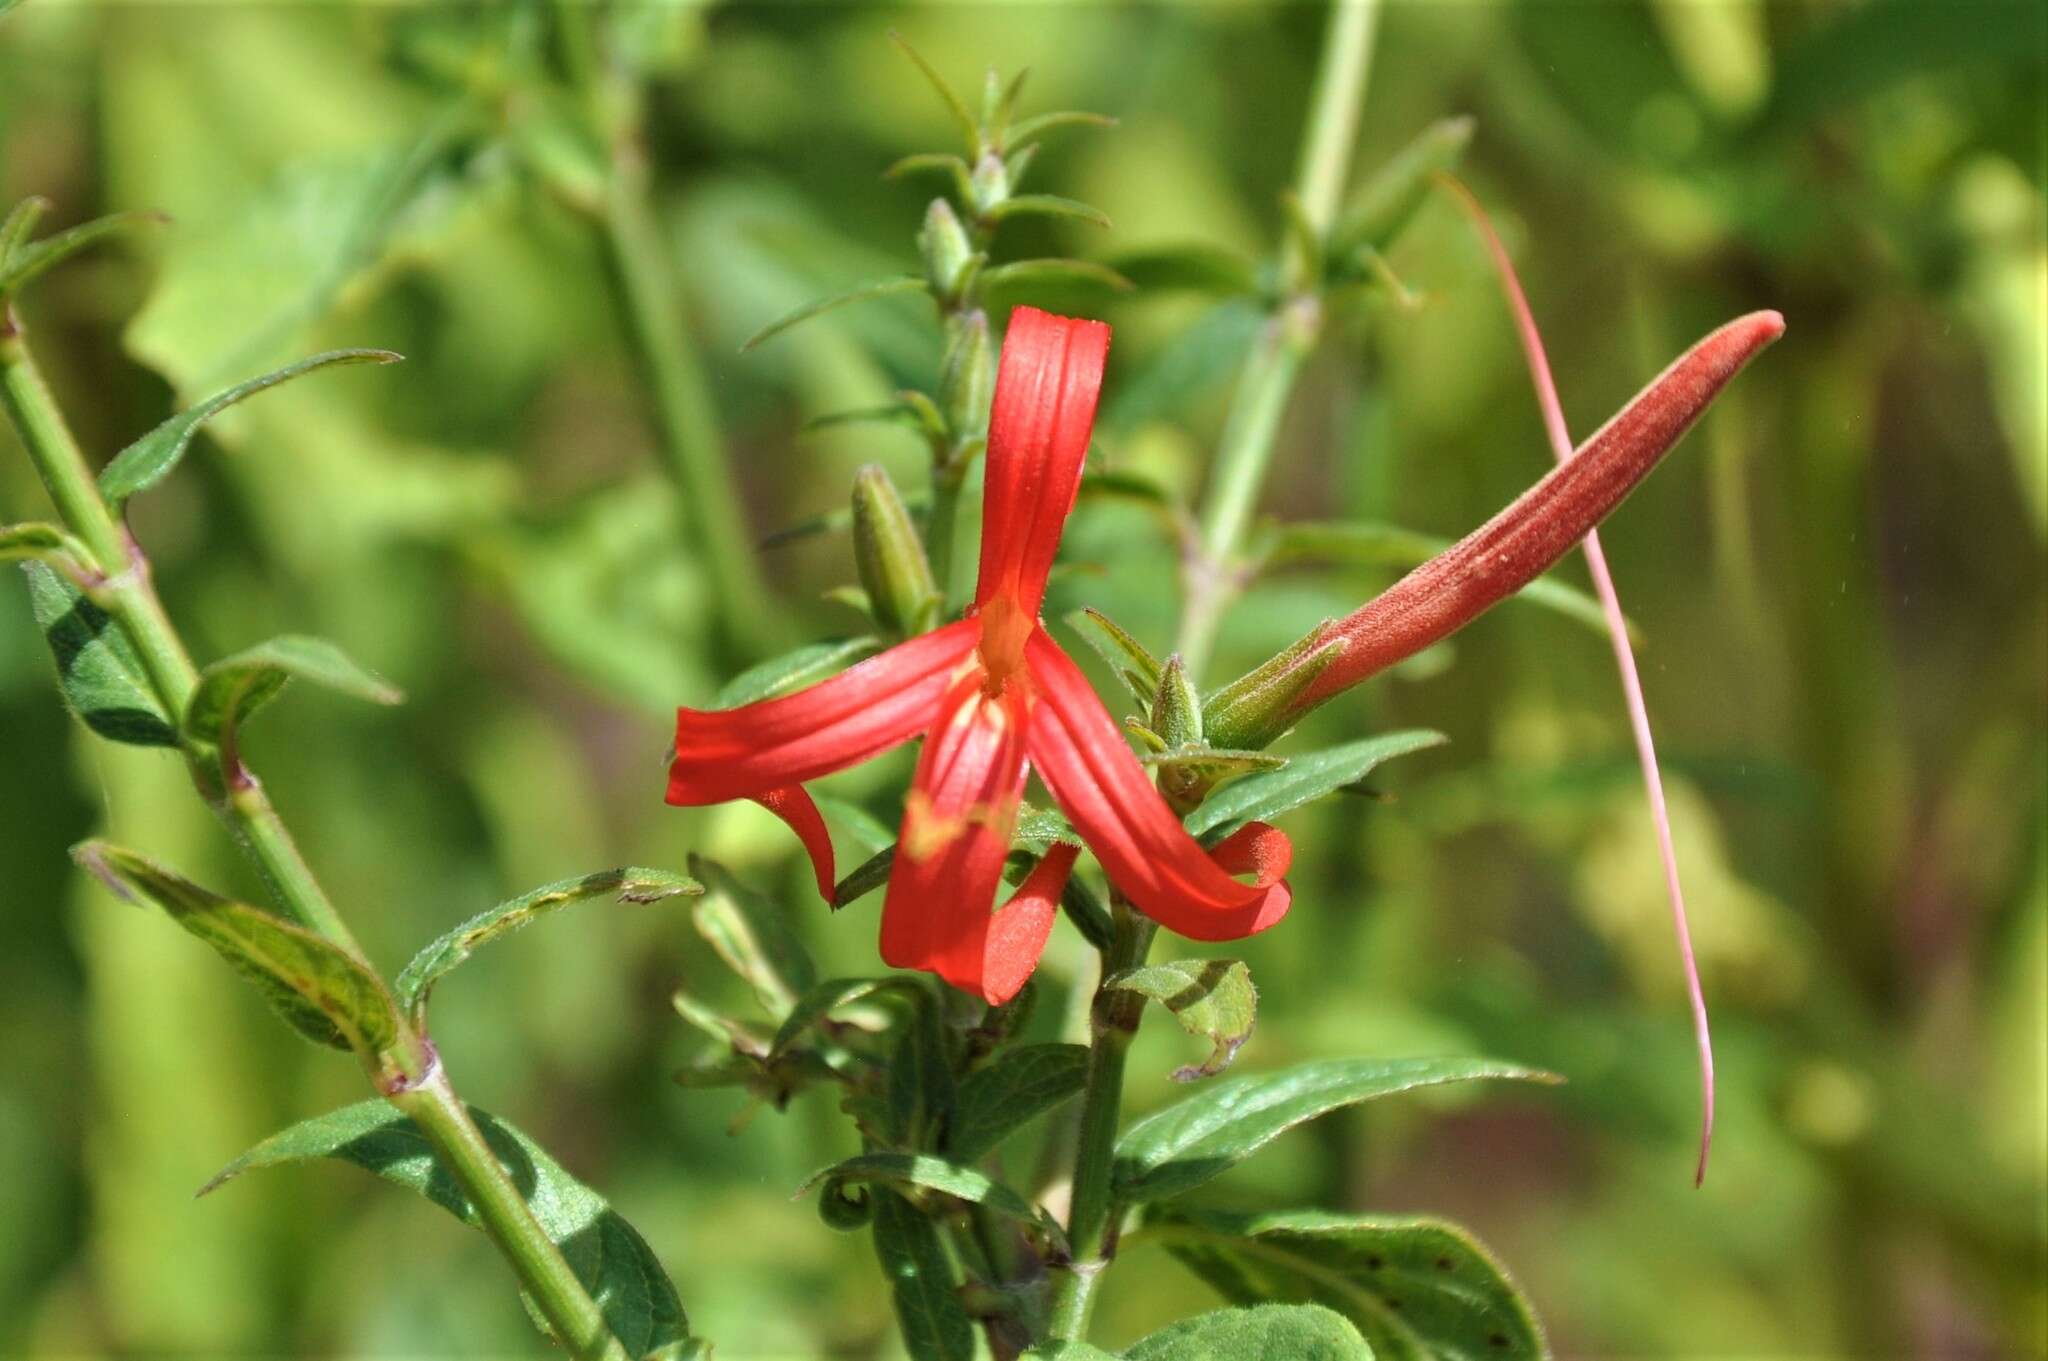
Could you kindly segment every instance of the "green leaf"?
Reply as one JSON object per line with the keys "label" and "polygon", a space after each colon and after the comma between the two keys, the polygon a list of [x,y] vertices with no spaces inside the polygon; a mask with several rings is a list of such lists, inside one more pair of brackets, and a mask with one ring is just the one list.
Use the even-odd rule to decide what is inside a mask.
{"label": "green leaf", "polygon": [[1230,387],[1255,337],[1266,323],[1265,312],[1251,299],[1233,298],[1216,305],[1164,344],[1147,363],[1125,377],[1104,407],[1097,433],[1108,436],[1127,433],[1153,420],[1182,420],[1187,409]]}
{"label": "green leaf", "polygon": [[1183,1320],[1145,1337],[1124,1351],[1124,1361],[1374,1361],[1374,1354],[1354,1326],[1342,1316],[1319,1306],[1269,1304],[1247,1309],[1220,1310]]}
{"label": "green leaf", "polygon": [[741,884],[722,864],[693,854],[689,866],[714,892],[694,907],[692,916],[697,930],[735,973],[745,980],[765,1007],[775,1016],[789,1013],[817,984],[815,965],[777,904]]}
{"label": "green leaf", "polygon": [[258,908],[228,900],[131,851],[102,841],[88,841],[72,849],[73,858],[125,901],[154,903],[256,985],[280,1016],[313,1041],[355,1052],[371,1070],[379,1069],[402,1028],[396,1003],[380,978],[359,959],[322,938]]}
{"label": "green leaf", "polygon": [[1426,1058],[1329,1060],[1309,1063],[1275,1073],[1251,1075],[1213,1084],[1133,1125],[1118,1141],[1114,1169],[1116,1192],[1126,1202],[1152,1201],[1182,1193],[1221,1174],[1291,1128],[1333,1110],[1375,1098],[1431,1085],[1490,1078],[1553,1082],[1559,1079],[1541,1071],[1491,1060]]}
{"label": "green leaf", "polygon": [[713,708],[732,708],[798,690],[832,676],[880,647],[879,639],[869,636],[811,643],[745,670],[728,682],[715,698]]}
{"label": "green leaf", "polygon": [[936,1226],[907,1201],[890,1190],[873,1191],[875,1215],[873,1229],[876,1252],[890,1285],[905,1347],[913,1361],[973,1361],[976,1354],[975,1330],[956,1292],[952,1268]]}
{"label": "green leaf", "polygon": [[1117,120],[1110,116],[1084,111],[1054,111],[1023,119],[1007,129],[1004,140],[1010,146],[1020,145],[1045,132],[1062,127],[1081,126],[1108,128],[1117,126]]}
{"label": "green leaf", "polygon": [[1357,1217],[1309,1212],[1249,1215],[1173,1211],[1148,1214],[1141,1236],[1159,1243],[1234,1304],[1280,1301],[1316,1303],[1340,1312],[1358,1327],[1381,1361],[1537,1361],[1550,1355],[1539,1325],[1520,1289],[1480,1243],[1455,1225],[1429,1219]]}
{"label": "green leaf", "polygon": [[168,419],[125,448],[99,475],[100,491],[115,510],[130,497],[159,483],[183,458],[201,425],[222,411],[261,392],[310,372],[328,367],[366,363],[385,364],[399,362],[403,357],[392,351],[373,349],[344,349],[321,353],[231,387]]}
{"label": "green leaf", "polygon": [[1346,206],[1332,235],[1336,255],[1347,255],[1363,247],[1384,252],[1413,217],[1430,191],[1432,177],[1455,166],[1472,136],[1475,122],[1468,116],[1447,118],[1429,126],[1361,186]]}
{"label": "green leaf", "polygon": [[76,588],[97,573],[94,555],[78,539],[57,526],[42,522],[28,522],[0,526],[0,561],[30,561],[42,563],[58,572]]}
{"label": "green leaf", "polygon": [[927,1154],[897,1153],[870,1153],[850,1158],[812,1175],[798,1192],[799,1196],[821,1182],[862,1182],[903,1192],[922,1189],[981,1206],[1046,1239],[1059,1250],[1064,1250],[1064,1235],[1046,1213],[1011,1188],[996,1181],[974,1167]]}
{"label": "green leaf", "polygon": [[175,724],[160,702],[126,633],[114,619],[40,561],[25,562],[34,617],[52,652],[64,698],[89,729],[111,740],[142,746],[178,747],[179,739]]}
{"label": "green leaf", "polygon": [[1010,197],[988,209],[983,215],[985,222],[997,223],[1019,216],[1050,216],[1084,221],[1103,228],[1112,227],[1111,220],[1100,210],[1079,201],[1048,194],[1027,194]]}
{"label": "green leaf", "polygon": [[[53,204],[43,196],[30,196],[19,202],[0,223],[0,274],[5,272],[9,258],[30,237],[43,216]],[[0,5],[0,14],[11,6],[12,0]]]}
{"label": "green leaf", "polygon": [[562,907],[601,896],[612,896],[621,903],[648,904],[676,896],[702,894],[704,886],[685,876],[655,869],[617,868],[559,881],[506,901],[481,912],[426,946],[403,968],[396,981],[397,997],[417,1022],[423,1026],[431,991],[439,980],[487,944],[514,933]]}
{"label": "green leaf", "polygon": [[1038,1357],[1042,1361],[1118,1361],[1116,1355],[1084,1342],[1053,1340],[1022,1354],[1027,1360]]}
{"label": "green leaf", "polygon": [[1208,244],[1191,243],[1183,245],[1161,246],[1113,257],[1113,265],[1140,290],[1186,290],[1222,297],[1255,295],[1260,289],[1254,264],[1234,251]]}
{"label": "green leaf", "polygon": [[817,983],[797,1000],[775,1035],[769,1050],[770,1059],[781,1057],[806,1031],[822,1022],[834,1011],[869,998],[894,994],[918,1006],[925,1006],[931,999],[924,987],[913,978],[897,976],[873,978],[835,979]]}
{"label": "green leaf", "polygon": [[1103,286],[1119,292],[1130,292],[1135,287],[1131,280],[1112,268],[1088,261],[1063,258],[1036,258],[1012,262],[984,269],[979,277],[983,289],[1006,287],[1026,287],[1042,284],[1089,284]]}
{"label": "green leaf", "polygon": [[967,202],[972,200],[971,169],[962,157],[949,153],[915,153],[902,157],[883,172],[884,178],[894,179],[918,172],[939,171],[949,175],[961,201]]}
{"label": "green leaf", "polygon": [[[597,1193],[568,1173],[530,1137],[474,1105],[468,1111],[547,1233],[599,1306],[612,1332],[635,1358],[686,1343],[688,1322],[671,1281],[647,1241]],[[482,1225],[461,1188],[437,1159],[425,1135],[411,1119],[380,1101],[368,1101],[301,1122],[260,1143],[227,1166],[201,1190],[205,1194],[247,1171],[326,1157],[350,1163],[424,1196],[475,1229]]]}
{"label": "green leaf", "polygon": [[860,286],[846,292],[802,306],[764,327],[742,343],[741,353],[750,350],[776,335],[800,323],[839,307],[875,298],[911,292],[929,292],[929,286],[923,278],[911,274]]}
{"label": "green leaf", "polygon": [[1244,776],[1214,795],[1188,816],[1185,822],[1190,833],[1214,841],[1250,821],[1267,821],[1302,804],[1355,783],[1387,759],[1443,744],[1447,740],[1442,734],[1427,730],[1411,730],[1379,735],[1317,752],[1290,757],[1284,767]]}
{"label": "green leaf", "polygon": [[1061,1105],[1083,1090],[1088,1059],[1087,1047],[1068,1044],[1026,1044],[1001,1050],[991,1061],[969,1074],[959,1085],[944,1144],[947,1155],[962,1163],[978,1162],[1030,1120]]}
{"label": "green leaf", "polygon": [[1067,614],[1065,620],[1103,659],[1148,712],[1156,696],[1163,668],[1161,663],[1131,635],[1100,611],[1091,607]]}
{"label": "green leaf", "polygon": [[[1451,546],[1452,541],[1386,524],[1305,522],[1279,526],[1268,537],[1261,565],[1310,561],[1333,561],[1351,564],[1408,568],[1419,566]],[[1550,574],[1538,577],[1515,594],[1517,598],[1552,610],[1605,635],[1606,619],[1598,599]]]}
{"label": "green leaf", "polygon": [[[95,219],[60,232],[29,245],[16,245],[0,263],[0,302],[4,302],[35,278],[74,254],[110,236],[141,226],[162,224],[168,220],[163,214],[150,212],[123,212]],[[40,209],[29,209],[24,205],[14,210],[17,215],[25,210],[40,215]],[[19,222],[10,214],[10,225],[19,229]]]}
{"label": "green leaf", "polygon": [[889,39],[905,57],[913,63],[928,81],[959,125],[967,146],[978,154],[980,141],[980,129],[965,104],[938,72],[893,28],[888,35]]}
{"label": "green leaf", "polygon": [[378,676],[350,660],[335,644],[313,637],[284,634],[206,666],[185,712],[183,728],[188,739],[232,751],[239,725],[282,690],[291,678],[300,678],[347,695],[388,706],[402,702],[402,693]]}
{"label": "green leaf", "polygon": [[941,1130],[955,1104],[955,1080],[939,1005],[926,993],[919,994],[923,1003],[914,1009],[903,1026],[887,1065],[886,1110],[894,1140],[901,1146],[925,1147],[929,1136]]}
{"label": "green leaf", "polygon": [[1186,1082],[1213,1076],[1227,1067],[1250,1036],[1256,1021],[1258,995],[1247,966],[1241,961],[1225,959],[1196,959],[1149,965],[1119,973],[1102,982],[1103,989],[1134,992],[1166,1007],[1188,1034],[1210,1041],[1211,1053],[1202,1064],[1180,1068],[1172,1074],[1175,1081]]}

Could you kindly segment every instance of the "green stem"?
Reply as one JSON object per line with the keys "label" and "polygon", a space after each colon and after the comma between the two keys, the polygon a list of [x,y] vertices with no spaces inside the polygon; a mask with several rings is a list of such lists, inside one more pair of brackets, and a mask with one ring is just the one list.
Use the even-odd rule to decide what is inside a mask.
{"label": "green stem", "polygon": [[[1319,261],[1291,260],[1284,276],[1294,281],[1258,338],[1233,398],[1201,518],[1199,541],[1189,549],[1183,625],[1177,648],[1192,675],[1201,675],[1223,613],[1239,586],[1235,561],[1270,464],[1276,436],[1304,360],[1320,338]],[[1378,14],[1378,0],[1333,0],[1304,134],[1294,193],[1302,216],[1318,240],[1330,229],[1348,170],[1365,93]]]}
{"label": "green stem", "polygon": [[[1114,1253],[1117,1212],[1113,1186],[1114,1152],[1120,1119],[1124,1076],[1129,1045],[1142,1019],[1144,998],[1137,993],[1105,991],[1098,986],[1091,1013],[1092,1042],[1084,1087],[1067,1230],[1073,1261],[1055,1271],[1048,1325],[1051,1337],[1063,1340],[1083,1339],[1100,1279]],[[1102,980],[1142,964],[1158,927],[1118,899],[1113,903],[1117,918],[1116,936],[1102,957]]]}
{"label": "green stem", "polygon": [[686,327],[683,302],[650,201],[646,168],[636,141],[625,134],[616,146],[602,219],[621,305],[647,378],[664,466],[681,494],[689,530],[702,549],[729,636],[749,656],[765,655],[780,639],[778,619],[744,530],[747,523],[715,418],[709,384]]}
{"label": "green stem", "polygon": [[[102,497],[89,465],[46,384],[12,315],[0,309],[0,399],[68,528],[93,552],[106,579],[94,594],[133,642],[160,700],[172,714],[182,714],[198,682],[198,672],[155,592],[145,556]],[[580,1358],[626,1361],[624,1350],[610,1334],[599,1309],[540,1225],[460,1104],[424,1037],[405,1027],[389,1057],[415,1085],[386,1097],[416,1121],[477,1210],[477,1215],[553,1328]],[[258,780],[236,760],[228,789],[211,796],[219,778],[207,774],[214,754],[187,751],[195,783],[260,869],[278,901],[299,922],[358,957],[364,953],[315,876]]]}
{"label": "green stem", "polygon": [[427,1135],[442,1162],[460,1184],[485,1232],[495,1243],[560,1340],[574,1356],[591,1361],[626,1361],[627,1353],[610,1330],[602,1312],[543,1229],[452,1088],[443,1070],[436,1066],[419,1085],[389,1099]]}
{"label": "green stem", "polygon": [[934,470],[932,498],[926,529],[926,552],[941,599],[950,605],[952,600],[953,564],[962,491],[966,477],[965,461],[957,461]]}

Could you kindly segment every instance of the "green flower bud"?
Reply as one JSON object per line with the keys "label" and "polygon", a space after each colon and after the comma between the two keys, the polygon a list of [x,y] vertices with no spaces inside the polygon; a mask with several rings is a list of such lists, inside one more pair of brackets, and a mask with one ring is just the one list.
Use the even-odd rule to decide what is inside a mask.
{"label": "green flower bud", "polygon": [[942,602],[921,539],[897,491],[882,467],[870,464],[856,474],[852,505],[856,567],[874,617],[880,626],[900,639],[928,631],[936,622]]}
{"label": "green flower bud", "polygon": [[955,299],[975,252],[971,242],[957,215],[946,199],[938,198],[931,201],[919,238],[919,244],[929,283],[935,296],[943,302]]}
{"label": "green flower bud", "polygon": [[988,419],[996,370],[996,354],[985,313],[977,309],[949,322],[947,347],[941,373],[940,395],[950,430],[963,436],[984,430]]}
{"label": "green flower bud", "polygon": [[1203,737],[1202,704],[1178,653],[1170,656],[1161,672],[1159,684],[1151,709],[1150,728],[1162,738],[1169,749],[1202,744]]}
{"label": "green flower bud", "polygon": [[1009,199],[1011,192],[1010,174],[1003,158],[991,151],[982,155],[973,167],[970,180],[974,208],[978,214],[985,214]]}

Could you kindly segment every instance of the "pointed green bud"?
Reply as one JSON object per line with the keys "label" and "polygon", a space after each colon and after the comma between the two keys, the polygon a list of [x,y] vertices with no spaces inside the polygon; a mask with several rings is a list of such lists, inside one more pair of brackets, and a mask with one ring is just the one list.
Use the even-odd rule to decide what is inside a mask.
{"label": "pointed green bud", "polygon": [[996,371],[996,352],[985,313],[977,309],[948,322],[948,343],[942,369],[940,394],[949,429],[965,436],[985,429],[988,420]]}
{"label": "pointed green bud", "polygon": [[973,197],[972,205],[978,215],[984,215],[1010,198],[1011,182],[1007,167],[1002,157],[990,151],[982,155],[973,167],[970,178]]}
{"label": "pointed green bud", "polygon": [[918,239],[928,281],[934,296],[945,302],[954,301],[975,252],[968,236],[957,215],[946,199],[938,198],[931,202]]}
{"label": "pointed green bud", "polygon": [[1208,742],[1219,748],[1252,751],[1262,750],[1287,732],[1300,715],[1293,706],[1310,684],[1348,648],[1346,640],[1334,635],[1334,622],[1326,620],[1302,639],[1258,667],[1212,694],[1204,705]]}
{"label": "pointed green bud", "polygon": [[1161,672],[1158,688],[1152,704],[1150,726],[1167,744],[1169,748],[1202,744],[1203,724],[1201,702],[1178,653],[1170,656]]}
{"label": "pointed green bud", "polygon": [[900,638],[923,633],[935,625],[942,602],[921,539],[896,489],[881,466],[869,464],[856,473],[853,497],[853,537],[857,570],[877,624]]}

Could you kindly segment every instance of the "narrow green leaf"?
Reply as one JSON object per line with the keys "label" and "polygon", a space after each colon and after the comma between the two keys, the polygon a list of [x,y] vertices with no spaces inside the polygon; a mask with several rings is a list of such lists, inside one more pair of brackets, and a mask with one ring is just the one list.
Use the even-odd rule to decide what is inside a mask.
{"label": "narrow green leaf", "polygon": [[1410,730],[1379,735],[1317,752],[1290,757],[1284,766],[1239,778],[1206,801],[1185,819],[1190,833],[1214,841],[1250,821],[1268,821],[1289,810],[1358,781],[1384,761],[1446,742],[1444,735],[1429,730]]}
{"label": "narrow green leaf", "polygon": [[99,483],[102,494],[116,510],[130,497],[159,483],[181,462],[200,426],[222,411],[272,387],[321,368],[367,363],[384,364],[399,362],[403,357],[391,351],[372,349],[345,349],[321,353],[229,388],[163,422],[122,451],[100,474]]}
{"label": "narrow green leaf", "polygon": [[[1182,419],[1189,406],[1213,400],[1214,393],[1228,390],[1250,347],[1267,320],[1264,309],[1251,298],[1229,297],[1180,330],[1137,370],[1126,376],[1106,403],[1097,428],[1102,435],[1126,434],[1152,420]],[[1128,260],[1118,266],[1128,270]]]}
{"label": "narrow green leaf", "polygon": [[32,561],[41,563],[59,573],[76,588],[97,573],[94,556],[78,539],[57,526],[42,522],[28,522],[0,526],[0,561]]}
{"label": "narrow green leaf", "polygon": [[970,151],[978,154],[980,147],[980,129],[965,104],[938,72],[893,28],[888,35],[889,39],[905,57],[909,59],[925,77],[960,127],[965,142]]}
{"label": "narrow green leaf", "polygon": [[1189,291],[1220,297],[1254,296],[1261,290],[1254,264],[1234,251],[1201,242],[1149,248],[1112,257],[1112,265],[1140,290]]}
{"label": "narrow green leaf", "polygon": [[894,179],[921,172],[938,171],[949,175],[961,201],[968,202],[972,198],[971,169],[962,157],[949,153],[916,153],[902,157],[883,172],[885,178]]}
{"label": "narrow green leaf", "polygon": [[955,1083],[950,1054],[939,1006],[923,993],[926,1003],[915,1008],[904,1023],[887,1065],[886,1109],[894,1142],[902,1146],[924,1146],[941,1128],[955,1104]]}
{"label": "narrow green leaf", "polygon": [[780,905],[744,886],[722,864],[693,854],[689,866],[713,891],[693,908],[692,917],[698,931],[736,974],[749,984],[764,1007],[777,1016],[788,1014],[817,983],[815,964],[789,924]]}
{"label": "narrow green leaf", "polygon": [[984,1207],[1063,1249],[1065,1236],[1047,1214],[1014,1190],[970,1166],[933,1155],[885,1152],[859,1155],[817,1172],[802,1185],[799,1196],[822,1181],[868,1183],[905,1193],[919,1189],[933,1191]]}
{"label": "narrow green leaf", "polygon": [[1083,1089],[1088,1059],[1087,1047],[1069,1044],[1026,1044],[1005,1049],[960,1082],[944,1145],[947,1155],[960,1163],[975,1163],[990,1153],[1026,1123],[1068,1101]]}
{"label": "narrow green leaf", "polygon": [[374,1070],[396,1040],[400,1027],[398,1007],[383,983],[362,961],[322,938],[253,906],[228,900],[131,851],[102,841],[88,841],[72,849],[73,858],[125,901],[154,903],[256,985],[282,1018],[315,1042],[353,1051]]}
{"label": "narrow green leaf", "polygon": [[1307,1212],[1255,1215],[1173,1211],[1148,1214],[1141,1236],[1161,1244],[1233,1304],[1279,1301],[1316,1303],[1338,1311],[1358,1327],[1381,1361],[1540,1361],[1550,1354],[1531,1306],[1511,1278],[1484,1247],[1458,1226],[1430,1219],[1358,1217]]}
{"label": "narrow green leaf", "polygon": [[1034,116],[1020,121],[1008,128],[1005,134],[1005,142],[1010,145],[1019,145],[1048,131],[1064,127],[1081,126],[1108,128],[1117,126],[1117,120],[1110,116],[1084,111],[1055,111]]}
{"label": "narrow green leaf", "polygon": [[423,948],[403,969],[396,979],[396,996],[417,1022],[423,1026],[431,991],[440,979],[473,955],[479,948],[522,929],[559,908],[607,895],[622,903],[648,904],[680,895],[702,894],[704,886],[686,876],[655,869],[617,868],[562,880],[506,901],[478,914]]}
{"label": "narrow green leaf", "polygon": [[206,666],[184,714],[183,731],[189,740],[221,750],[224,764],[236,749],[239,726],[252,714],[279,693],[292,678],[300,678],[346,695],[385,705],[401,703],[402,693],[378,676],[350,660],[335,644],[313,637],[284,634]]}
{"label": "narrow green leaf", "polygon": [[984,269],[979,278],[984,289],[1009,286],[1022,287],[1040,284],[1078,283],[1100,285],[1119,292],[1131,292],[1135,286],[1129,279],[1110,267],[1087,261],[1063,258],[1035,258],[1012,262]]}
{"label": "narrow green leaf", "polygon": [[1256,1021],[1258,993],[1247,967],[1242,961],[1226,959],[1196,959],[1149,965],[1119,973],[1102,982],[1103,989],[1135,992],[1167,1008],[1186,1032],[1211,1043],[1211,1052],[1202,1064],[1183,1067],[1171,1074],[1176,1081],[1186,1082],[1216,1075],[1229,1065],[1251,1034]]}
{"label": "narrow green leaf", "polygon": [[1441,120],[1428,127],[1363,184],[1347,204],[1332,235],[1336,255],[1348,255],[1363,247],[1384,252],[1411,220],[1430,190],[1432,177],[1455,166],[1471,139],[1475,123],[1468,115]]}
{"label": "narrow green leaf", "polygon": [[741,345],[742,353],[750,350],[776,335],[802,322],[839,307],[875,298],[911,292],[929,292],[929,286],[922,277],[906,275],[861,286],[843,293],[803,306],[762,328]]}
{"label": "narrow green leaf", "polygon": [[906,402],[900,402],[828,413],[808,418],[799,429],[799,433],[807,434],[847,424],[876,423],[896,424],[919,429],[922,423],[916,410]]}
{"label": "narrow green leaf", "polygon": [[1357,1059],[1312,1062],[1275,1073],[1244,1076],[1210,1085],[1130,1127],[1117,1143],[1114,1174],[1117,1193],[1126,1202],[1152,1201],[1182,1193],[1221,1174],[1291,1128],[1335,1109],[1424,1086],[1488,1078],[1552,1082],[1559,1080],[1541,1071],[1491,1060],[1426,1058],[1397,1060]]}
{"label": "narrow green leaf", "polygon": [[176,725],[161,703],[127,635],[115,620],[39,560],[25,563],[34,617],[53,654],[63,697],[89,729],[106,738],[131,745],[173,747],[180,745]]}
{"label": "narrow green leaf", "polygon": [[[688,1354],[688,1323],[673,1285],[647,1241],[600,1195],[566,1171],[529,1136],[473,1105],[469,1113],[533,1210],[536,1219],[602,1310],[609,1327],[632,1356]],[[202,1188],[203,1195],[247,1171],[324,1158],[351,1163],[423,1196],[473,1228],[482,1228],[474,1209],[414,1121],[379,1100],[341,1108],[290,1127],[244,1153]]]}
{"label": "narrow green leaf", "polygon": [[162,224],[168,220],[163,214],[151,212],[125,212],[110,215],[81,224],[28,245],[18,245],[0,265],[0,301],[10,297],[32,280],[72,255],[110,236],[141,226]]}
{"label": "narrow green leaf", "polygon": [[894,996],[917,1006],[925,1006],[931,999],[924,987],[913,978],[902,976],[875,978],[835,979],[817,983],[800,998],[784,1019],[769,1048],[769,1058],[779,1058],[807,1031],[825,1021],[832,1012],[867,999]]}
{"label": "narrow green leaf", "polygon": [[1374,1361],[1374,1353],[1353,1325],[1341,1315],[1318,1306],[1269,1304],[1247,1309],[1220,1310],[1183,1320],[1145,1337],[1124,1351],[1124,1361]]}
{"label": "narrow green leaf", "polygon": [[[53,204],[43,196],[30,196],[18,203],[0,224],[0,274],[4,274],[9,259],[32,234],[43,216]],[[13,0],[8,0],[8,4],[0,4],[0,13],[4,13]]]}
{"label": "narrow green leaf", "polygon": [[958,1296],[951,1265],[935,1225],[907,1201],[890,1190],[874,1190],[874,1242],[884,1273],[889,1281],[906,1351],[914,1361],[973,1361],[976,1354],[975,1329]]}
{"label": "narrow green leaf", "polygon": [[869,636],[809,643],[781,656],[753,666],[732,679],[715,697],[713,708],[732,708],[801,689],[837,673],[880,647],[879,639]]}
{"label": "narrow green leaf", "polygon": [[1136,639],[1099,610],[1090,607],[1068,614],[1064,619],[1103,659],[1130,691],[1139,704],[1149,709],[1157,693],[1163,668],[1161,663]]}
{"label": "narrow green leaf", "polygon": [[1050,216],[1084,221],[1108,229],[1112,224],[1107,215],[1090,205],[1059,196],[1043,194],[1024,194],[1008,198],[986,210],[982,216],[988,223],[997,223],[1019,216]]}
{"label": "narrow green leaf", "polygon": [[[1351,564],[1411,568],[1422,564],[1451,546],[1450,540],[1383,524],[1303,522],[1279,526],[1267,539],[1262,565],[1315,561],[1333,561]],[[1598,599],[1548,573],[1532,581],[1517,593],[1517,598],[1554,611],[1605,635],[1606,621]]]}
{"label": "narrow green leaf", "polygon": [[892,870],[896,846],[892,841],[846,875],[835,885],[832,904],[835,909],[849,905],[886,883]]}

